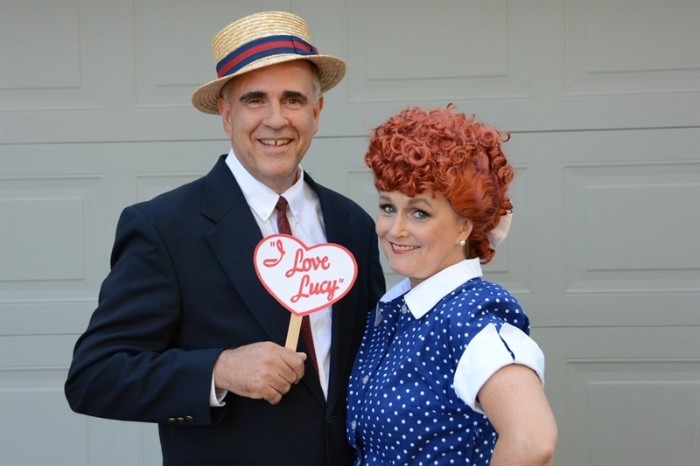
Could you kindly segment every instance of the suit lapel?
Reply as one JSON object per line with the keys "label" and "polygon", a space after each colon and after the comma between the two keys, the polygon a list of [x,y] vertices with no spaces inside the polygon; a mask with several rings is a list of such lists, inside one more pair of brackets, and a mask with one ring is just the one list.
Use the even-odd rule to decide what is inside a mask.
{"label": "suit lapel", "polygon": [[[226,274],[251,313],[265,331],[271,341],[284,345],[289,324],[290,313],[279,304],[265,289],[256,274],[254,268],[254,250],[263,237],[258,226],[237,182],[225,162],[225,155],[219,161],[206,178],[206,192],[201,213],[213,220],[215,224],[206,237]],[[306,374],[301,381],[313,392],[320,404],[325,405],[325,399],[317,375],[310,362],[306,366]]]}
{"label": "suit lapel", "polygon": [[222,157],[206,178],[206,195],[201,212],[216,223],[207,236],[209,243],[228,277],[249,310],[253,314],[267,334],[270,340],[284,345],[288,323],[288,312],[266,291],[256,275],[253,265],[253,256],[255,248],[262,238],[260,230],[235,179]]}
{"label": "suit lapel", "polygon": [[[328,391],[327,408],[328,412],[332,411],[336,403],[346,401],[338,399],[343,387],[347,382],[344,376],[349,365],[353,364],[354,356],[351,352],[353,341],[354,329],[357,324],[357,292],[351,290],[344,298],[333,306],[332,317],[331,362]],[[306,175],[305,180],[318,195],[324,222],[327,241],[333,243],[339,244],[351,251],[359,250],[358,246],[353,243],[354,239],[348,236],[348,221],[346,211],[335,204],[331,205],[324,188],[316,184],[310,176]]]}

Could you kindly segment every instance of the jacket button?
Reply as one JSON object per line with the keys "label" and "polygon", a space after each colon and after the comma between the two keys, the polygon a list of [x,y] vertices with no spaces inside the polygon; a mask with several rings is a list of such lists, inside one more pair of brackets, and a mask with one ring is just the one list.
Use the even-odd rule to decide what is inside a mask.
{"label": "jacket button", "polygon": [[189,415],[188,415],[184,417],[187,422],[191,422],[194,421],[194,417]]}
{"label": "jacket button", "polygon": [[169,419],[168,417],[168,422],[172,423],[176,422],[176,419],[174,417],[170,417]]}
{"label": "jacket button", "polygon": [[337,416],[330,416],[327,420],[327,424],[331,424],[335,422],[337,418],[335,417]]}

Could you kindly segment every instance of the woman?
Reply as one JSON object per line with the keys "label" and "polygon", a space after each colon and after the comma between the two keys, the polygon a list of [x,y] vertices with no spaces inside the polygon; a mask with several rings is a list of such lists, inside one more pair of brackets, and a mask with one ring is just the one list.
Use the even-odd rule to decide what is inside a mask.
{"label": "woman", "polygon": [[495,243],[506,234],[512,207],[507,191],[514,174],[500,146],[507,136],[449,107],[437,110],[405,109],[374,130],[364,162],[373,170],[380,200],[375,228],[392,270],[407,277],[383,296],[370,316],[349,384],[347,430],[349,440],[357,452],[357,465],[551,465],[557,434],[556,422],[543,390],[544,357],[539,347],[529,336],[529,321],[514,297],[505,288],[482,279],[481,264],[493,259]]}

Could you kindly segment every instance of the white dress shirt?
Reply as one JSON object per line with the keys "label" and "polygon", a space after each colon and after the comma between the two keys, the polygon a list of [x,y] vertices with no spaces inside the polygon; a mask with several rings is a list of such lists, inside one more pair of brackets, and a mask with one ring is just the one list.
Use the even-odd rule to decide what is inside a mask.
{"label": "white dress shirt", "polygon": [[[307,245],[326,243],[326,239],[320,205],[317,195],[303,180],[303,170],[300,166],[298,178],[294,185],[281,194],[288,200],[287,214],[293,235]],[[263,237],[278,233],[275,206],[280,195],[254,178],[243,166],[231,150],[226,159],[226,163],[235,177],[261,231]],[[332,321],[331,306],[309,315],[319,373],[319,378],[324,395],[327,397],[330,363],[331,325]],[[212,396],[210,400],[212,406],[222,406],[221,401],[226,392],[215,393],[212,388]]]}

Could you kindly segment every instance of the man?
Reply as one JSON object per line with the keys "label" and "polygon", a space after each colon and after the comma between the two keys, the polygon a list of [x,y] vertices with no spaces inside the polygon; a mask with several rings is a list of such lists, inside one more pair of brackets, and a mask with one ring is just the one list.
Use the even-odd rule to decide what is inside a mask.
{"label": "man", "polygon": [[[195,90],[192,104],[202,112],[220,114],[232,147],[205,177],[148,201],[126,208],[119,219],[109,274],[102,285],[98,305],[85,332],[78,340],[65,389],[71,408],[78,412],[106,418],[159,423],[164,465],[229,464],[332,466],[351,464],[354,457],[344,437],[346,384],[368,311],[385,291],[373,221],[360,207],[348,199],[317,184],[299,165],[317,129],[325,93],[343,78],[346,68],[342,60],[317,53],[303,19],[284,12],[265,12],[240,19],[218,32],[212,43],[219,77]],[[299,351],[283,347],[291,315],[266,290],[254,271],[253,251],[261,239],[280,230],[276,219],[280,194],[288,201],[287,217],[293,234],[308,245],[327,242],[341,244],[353,254],[358,266],[357,280],[349,293],[331,307],[311,315],[313,345],[308,348],[301,337]]]}

